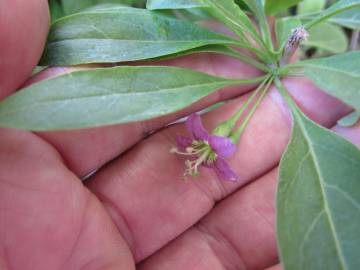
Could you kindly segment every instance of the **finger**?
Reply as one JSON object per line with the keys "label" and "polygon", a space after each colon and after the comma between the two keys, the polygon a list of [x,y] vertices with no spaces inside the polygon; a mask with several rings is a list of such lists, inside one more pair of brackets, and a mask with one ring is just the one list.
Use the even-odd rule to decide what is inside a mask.
{"label": "finger", "polygon": [[31,133],[20,131],[0,129],[0,263],[1,269],[23,269],[34,270],[57,269],[124,269],[129,270],[135,267],[129,250],[102,206],[99,202],[63,164],[59,155],[52,147]]}
{"label": "finger", "polygon": [[231,269],[264,269],[277,263],[278,261],[276,248],[275,229],[275,203],[274,196],[276,187],[277,169],[274,170],[237,192],[233,195],[218,204],[210,213],[197,224],[159,252],[149,258],[138,266],[138,270],[169,269],[177,270],[184,269],[210,269],[214,270]]}
{"label": "finger", "polygon": [[[38,133],[41,136],[57,148],[66,162],[70,169],[78,175],[82,176],[100,167],[104,164],[129,148],[149,133],[177,119],[215,103],[243,93],[254,86],[245,86],[231,87],[219,91],[209,96],[194,104],[190,107],[172,114],[152,120],[129,124],[84,130]],[[200,54],[180,58],[175,60],[167,60],[156,64],[179,66],[195,69],[215,75],[227,77],[249,78],[259,76],[258,71],[236,60],[224,56],[205,54]],[[46,76],[50,76],[67,71],[62,68],[48,70],[41,74],[41,79]],[[222,67],[220,70],[218,66]]]}
{"label": "finger", "polygon": [[[275,202],[278,168],[269,173],[220,202],[210,213],[197,224],[160,251],[142,263],[139,268],[142,270],[185,269],[263,269],[278,264],[275,223]],[[354,144],[360,144],[360,125],[349,129],[340,129],[336,126],[332,129],[338,131],[342,136],[347,135]],[[279,265],[270,269],[280,269]]]}
{"label": "finger", "polygon": [[0,100],[19,87],[29,76],[32,70],[36,65],[41,55],[44,45],[48,29],[49,19],[48,5],[46,0],[23,0],[19,1],[9,0],[2,0],[0,3],[0,89]]}
{"label": "finger", "polygon": [[[212,208],[214,202],[222,199],[250,181],[262,175],[276,166],[288,141],[291,123],[289,112],[286,106],[277,92],[273,89],[259,108],[239,143],[237,153],[230,163],[238,174],[241,180],[235,184],[218,181],[213,172],[207,169],[202,170],[200,177],[185,184],[181,181],[183,170],[183,164],[181,158],[169,154],[169,149],[174,145],[175,134],[184,134],[185,128],[183,124],[174,126],[156,134],[138,145],[131,152],[116,160],[93,177],[89,185],[90,189],[101,198],[110,213],[117,224],[119,229],[130,244],[137,260],[142,260],[173,239],[195,223]],[[337,101],[321,92],[306,80],[292,79],[285,82],[288,87],[296,97],[298,102],[310,117],[327,126],[332,126],[338,118],[347,113],[348,108]],[[235,112],[244,100],[244,96],[207,114],[204,118],[205,124],[210,130]]]}

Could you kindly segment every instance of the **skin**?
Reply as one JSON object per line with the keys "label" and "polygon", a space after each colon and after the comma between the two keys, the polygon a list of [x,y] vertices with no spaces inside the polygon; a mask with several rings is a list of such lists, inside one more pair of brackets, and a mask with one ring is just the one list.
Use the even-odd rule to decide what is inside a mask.
{"label": "skin", "polygon": [[[229,116],[242,104],[251,87],[235,87],[221,90],[183,111],[168,116],[145,122],[94,129],[36,134],[25,131],[0,129],[0,269],[14,270],[21,269],[80,269],[93,270],[138,269],[142,270],[183,269],[203,270],[244,269],[263,269],[280,270],[276,246],[274,219],[275,213],[274,207],[277,171],[279,160],[289,138],[291,123],[288,109],[275,89],[271,91],[255,115],[239,144],[236,156],[229,161],[242,180],[236,183],[220,182],[212,171],[204,169],[198,179],[184,183],[181,179],[183,168],[183,159],[169,154],[176,133],[186,134],[183,123],[164,128],[160,128],[180,117],[219,101],[233,98],[219,109],[206,114],[203,119],[207,128],[212,128]],[[1,0],[0,5],[0,96],[5,97],[21,86],[67,70],[57,68],[47,70],[29,82],[25,82],[40,56],[45,41],[49,18],[47,0]],[[350,128],[336,127],[336,121],[349,112],[349,108],[335,99],[326,95],[305,79],[286,79],[285,83],[299,105],[309,117],[360,145],[360,125]],[[258,72],[249,67],[220,56],[200,55],[169,61],[165,64],[191,67],[217,75],[244,77],[255,76]],[[97,168],[101,168],[85,182],[81,182],[80,178]],[[149,131],[156,131],[149,137]]]}

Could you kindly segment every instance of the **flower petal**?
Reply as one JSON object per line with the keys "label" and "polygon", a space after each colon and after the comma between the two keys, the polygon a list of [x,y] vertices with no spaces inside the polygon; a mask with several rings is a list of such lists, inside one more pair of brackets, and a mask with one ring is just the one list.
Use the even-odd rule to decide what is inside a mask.
{"label": "flower petal", "polygon": [[203,126],[201,119],[199,115],[194,113],[189,116],[186,122],[186,126],[188,130],[196,140],[201,140],[208,141],[209,137],[210,136],[208,132]]}
{"label": "flower petal", "polygon": [[239,180],[239,179],[235,172],[233,171],[225,160],[221,158],[217,158],[217,159],[214,164],[214,167],[213,167],[216,173],[221,180],[223,180],[235,182]]}
{"label": "flower petal", "polygon": [[178,148],[182,151],[185,151],[186,148],[190,146],[191,146],[191,145],[193,141],[194,140],[189,137],[184,136],[180,135],[176,135],[176,140]]}
{"label": "flower petal", "polygon": [[235,153],[236,149],[236,145],[232,143],[232,141],[228,138],[219,136],[211,135],[209,139],[209,143],[211,147],[216,153],[219,157],[226,158],[231,156]]}

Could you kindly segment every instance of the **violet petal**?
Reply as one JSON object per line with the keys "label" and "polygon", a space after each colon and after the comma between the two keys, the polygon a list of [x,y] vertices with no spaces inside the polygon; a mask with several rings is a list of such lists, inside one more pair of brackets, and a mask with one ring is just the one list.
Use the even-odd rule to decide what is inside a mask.
{"label": "violet petal", "polygon": [[176,140],[178,148],[182,151],[185,151],[187,147],[191,146],[191,145],[193,141],[190,137],[188,137],[180,135],[176,135]]}
{"label": "violet petal", "polygon": [[194,113],[189,116],[186,122],[186,126],[188,130],[196,140],[201,140],[208,141],[209,137],[210,136],[208,132],[203,126],[201,119],[199,115]]}
{"label": "violet petal", "polygon": [[209,139],[209,143],[212,149],[215,151],[218,156],[223,158],[227,158],[231,156],[235,153],[236,149],[236,145],[232,143],[233,142],[229,139],[230,138],[212,135],[211,135]]}
{"label": "violet petal", "polygon": [[214,164],[214,167],[213,167],[216,173],[221,180],[231,181],[233,182],[238,181],[239,178],[238,177],[234,171],[233,171],[225,160],[221,158],[217,158],[217,159]]}

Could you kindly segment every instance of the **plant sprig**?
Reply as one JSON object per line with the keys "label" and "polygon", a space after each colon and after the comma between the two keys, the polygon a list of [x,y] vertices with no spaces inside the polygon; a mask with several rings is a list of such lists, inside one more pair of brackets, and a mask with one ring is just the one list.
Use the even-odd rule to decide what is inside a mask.
{"label": "plant sprig", "polygon": [[[324,40],[303,43],[315,29],[332,29],[338,36],[346,37],[339,25],[351,28],[356,34],[360,29],[360,0],[340,0],[323,10],[324,5],[316,5],[314,12],[276,18],[276,41],[272,36],[271,28],[266,16],[287,12],[288,8],[298,4],[301,0],[281,1],[245,0],[241,1],[227,0],[147,0],[147,9],[137,8],[145,4],[143,0],[98,0],[95,7],[90,0],[62,1],[50,0],[53,20],[45,50],[41,61],[41,65],[74,65],[94,63],[115,65],[142,60],[144,65],[79,70],[42,81],[25,88],[0,102],[0,126],[32,130],[53,130],[92,127],[140,121],[166,115],[187,107],[219,89],[229,85],[254,84],[258,87],[233,117],[202,138],[201,143],[194,141],[189,153],[198,155],[198,162],[188,163],[191,174],[198,173],[198,166],[205,162],[216,167],[215,161],[221,149],[213,150],[204,138],[222,140],[215,136],[224,136],[234,144],[240,140],[244,130],[274,82],[291,110],[294,122],[291,140],[281,161],[277,203],[277,232],[280,255],[285,270],[321,270],[338,269],[355,270],[360,269],[360,259],[356,247],[360,246],[360,178],[360,151],[355,146],[307,118],[296,105],[281,80],[290,76],[306,76],[324,91],[352,106],[355,111],[349,118],[342,121],[347,125],[354,124],[359,117],[360,107],[360,51],[353,51],[327,57],[307,59],[293,63],[292,55],[301,49],[301,44],[318,48],[317,55],[333,52],[344,51],[346,46],[324,46]],[[250,65],[262,71],[263,75],[255,78],[243,79],[222,78],[183,68],[145,65],[148,63],[195,53],[210,53],[226,55]],[[197,12],[215,19],[234,33],[232,37],[215,32],[200,26],[196,22],[177,15],[179,10],[191,13],[194,18]],[[313,10],[304,7],[304,1],[300,10]],[[234,129],[239,120],[240,126]]]}

